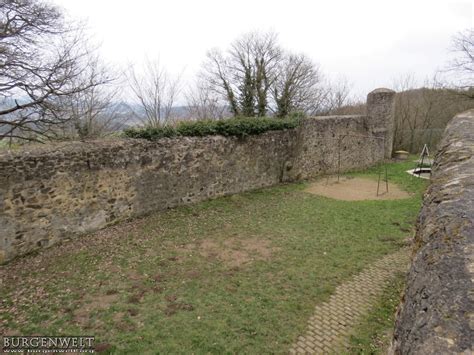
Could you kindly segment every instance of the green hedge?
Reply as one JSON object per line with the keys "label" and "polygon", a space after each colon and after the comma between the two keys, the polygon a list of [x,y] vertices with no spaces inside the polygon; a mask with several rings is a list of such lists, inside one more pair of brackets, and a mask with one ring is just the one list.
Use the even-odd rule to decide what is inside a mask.
{"label": "green hedge", "polygon": [[299,119],[295,118],[283,118],[285,119],[262,117],[253,117],[249,118],[234,118],[222,120],[184,121],[179,123],[175,126],[152,127],[138,128],[131,128],[124,131],[125,137],[136,138],[141,138],[151,140],[156,140],[165,137],[188,136],[202,136],[217,135],[242,137],[259,134],[267,131],[289,129],[297,127],[299,123]]}

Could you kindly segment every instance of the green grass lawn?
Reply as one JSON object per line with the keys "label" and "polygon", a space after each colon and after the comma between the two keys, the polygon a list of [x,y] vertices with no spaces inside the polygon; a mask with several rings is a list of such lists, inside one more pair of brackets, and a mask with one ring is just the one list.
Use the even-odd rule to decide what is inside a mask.
{"label": "green grass lawn", "polygon": [[[411,198],[400,200],[347,202],[316,196],[303,192],[308,183],[289,184],[217,199],[160,213],[111,227],[105,230],[18,260],[0,268],[2,286],[0,292],[0,333],[56,335],[60,334],[95,335],[96,341],[111,352],[137,353],[285,353],[303,331],[316,303],[326,301],[336,287],[377,259],[400,248],[405,238],[412,235],[412,229],[421,205],[421,196],[427,182],[404,173],[413,162],[389,164],[389,179],[413,194]],[[353,174],[377,177],[377,169]]]}

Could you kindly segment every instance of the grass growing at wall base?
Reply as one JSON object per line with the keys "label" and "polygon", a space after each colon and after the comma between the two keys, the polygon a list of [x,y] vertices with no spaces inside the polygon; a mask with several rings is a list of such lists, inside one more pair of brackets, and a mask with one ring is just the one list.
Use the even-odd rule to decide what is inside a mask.
{"label": "grass growing at wall base", "polygon": [[179,123],[174,126],[149,127],[139,128],[131,128],[124,131],[125,136],[131,138],[141,138],[149,140],[155,140],[166,137],[187,136],[208,136],[215,135],[243,137],[251,135],[255,135],[274,130],[292,129],[297,127],[300,122],[298,118],[283,118],[283,119],[264,117],[239,117],[230,119],[218,120],[184,121]]}
{"label": "grass growing at wall base", "polygon": [[[111,353],[188,353],[252,353],[256,354],[287,353],[292,343],[304,332],[315,305],[328,299],[338,285],[346,281],[379,258],[400,248],[405,238],[410,235],[421,204],[421,194],[427,182],[404,173],[408,163],[389,165],[390,176],[413,194],[411,198],[400,200],[347,202],[312,195],[305,192],[306,183],[283,185],[216,199],[155,214],[110,228],[46,250],[36,256],[25,257],[0,268],[0,333],[57,335],[64,334],[91,334]],[[376,169],[356,174],[376,178]]]}
{"label": "grass growing at wall base", "polygon": [[390,344],[392,336],[396,310],[400,300],[401,293],[405,285],[406,277],[404,274],[398,274],[388,285],[372,310],[365,316],[360,324],[354,329],[350,338],[350,353],[355,354],[386,354]]}

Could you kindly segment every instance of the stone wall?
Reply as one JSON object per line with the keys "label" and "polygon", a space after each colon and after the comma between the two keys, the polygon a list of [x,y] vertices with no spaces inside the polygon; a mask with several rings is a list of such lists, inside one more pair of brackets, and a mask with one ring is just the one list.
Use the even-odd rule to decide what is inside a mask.
{"label": "stone wall", "polygon": [[[380,106],[380,101],[371,97],[383,94],[387,107],[368,116],[335,116],[306,119],[298,129],[270,132],[245,138],[215,136],[162,139],[156,142],[130,139],[103,141],[78,142],[0,153],[0,262],[87,232],[93,231],[121,220],[172,207],[216,197],[307,178],[322,174],[366,167],[383,160],[387,120],[386,114],[393,105],[394,91],[378,90],[368,96]],[[381,111],[385,116],[377,115]]]}
{"label": "stone wall", "polygon": [[391,352],[398,354],[473,354],[474,334],[474,153],[474,109],[458,115],[449,123],[446,129],[436,157],[431,184],[424,198],[424,204],[418,220],[413,261],[408,277],[407,287],[397,315],[396,327]]}

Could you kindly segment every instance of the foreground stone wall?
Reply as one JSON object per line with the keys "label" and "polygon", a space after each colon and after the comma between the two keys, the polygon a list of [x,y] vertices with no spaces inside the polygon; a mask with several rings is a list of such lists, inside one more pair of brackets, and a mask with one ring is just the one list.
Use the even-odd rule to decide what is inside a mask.
{"label": "foreground stone wall", "polygon": [[448,125],[436,157],[431,184],[424,198],[424,205],[419,217],[415,242],[415,252],[404,297],[398,313],[392,351],[397,354],[472,354],[474,339],[474,154],[474,109],[456,116]]}
{"label": "foreground stone wall", "polygon": [[[209,137],[185,137],[161,140],[157,142],[129,139],[110,141],[77,142],[17,151],[0,152],[0,262],[87,232],[93,231],[124,219],[193,202],[315,176],[320,174],[366,167],[383,160],[386,117],[373,116],[337,116],[306,119],[298,129],[270,132],[245,138],[215,136]],[[385,105],[393,105],[394,92],[381,90],[392,97]],[[381,95],[379,90],[372,95]]]}

